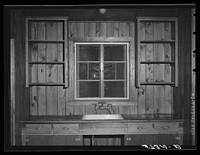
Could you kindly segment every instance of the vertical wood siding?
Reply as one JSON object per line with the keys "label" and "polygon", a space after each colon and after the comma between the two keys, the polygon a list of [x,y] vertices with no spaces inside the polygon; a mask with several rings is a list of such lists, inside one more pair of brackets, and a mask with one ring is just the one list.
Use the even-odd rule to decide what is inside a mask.
{"label": "vertical wood siding", "polygon": [[[173,113],[172,107],[173,103],[173,87],[165,85],[159,85],[151,86],[146,85],[139,88],[138,97],[138,113],[152,114],[156,114],[161,113],[169,114]],[[156,43],[152,44],[141,44],[140,49],[139,57],[140,61],[172,61],[173,49],[169,43]],[[173,77],[172,72],[172,67],[168,64],[142,64],[139,72],[140,76],[140,82],[170,82],[172,77]],[[171,40],[172,34],[171,23],[167,22],[142,22],[139,29],[140,33],[141,40]]]}
{"label": "vertical wood siding", "polygon": [[[31,115],[65,115],[66,90],[59,86],[31,86],[30,89],[30,109]],[[31,22],[30,27],[30,33],[29,35],[30,39],[41,40],[63,40],[63,22]],[[63,44],[59,43],[33,43],[29,45],[31,58],[32,61],[52,61],[54,62],[59,61],[63,61]],[[31,82],[39,82],[43,83],[48,82],[63,82],[64,77],[63,76],[63,65],[51,64],[43,65],[45,64],[40,64],[36,65],[31,65]]]}
{"label": "vertical wood siding", "polygon": [[[135,36],[135,22],[69,22],[69,37],[76,37],[133,37],[130,46],[130,100],[136,102],[137,100],[137,105],[133,104],[113,106],[113,113],[128,114],[148,114],[163,113],[170,114],[172,113],[173,93],[173,88],[170,86],[142,86],[138,91],[135,87],[135,42],[134,44]],[[95,114],[96,112],[93,106],[89,105],[78,105],[70,103],[74,97],[74,61],[73,42],[69,40],[69,88],[65,89],[61,86],[35,86],[31,87],[30,107],[31,115],[59,115],[82,114]],[[38,44],[34,44],[30,46],[31,56],[31,60],[50,61],[63,61],[63,45],[59,43],[48,43],[44,44],[40,43]],[[63,27],[62,23],[57,22],[41,22],[37,23],[31,22],[31,30],[29,36],[33,39],[40,39],[59,40],[63,38]],[[31,70],[31,82],[63,82],[63,65],[40,65],[32,65]],[[170,44],[164,43],[159,44],[141,44],[140,61],[158,61],[171,60],[173,56],[171,52],[172,48]],[[172,67],[169,65],[147,64],[141,66],[140,74],[141,82],[170,81],[172,77],[171,72]],[[148,23],[141,24],[140,33],[142,40],[150,40],[171,39],[171,34],[172,32],[170,23]],[[106,113],[106,111],[98,112],[99,113]]]}
{"label": "vertical wood siding", "polygon": [[[69,72],[70,84],[69,88],[65,89],[61,86],[32,86],[30,90],[30,115],[60,115],[83,114],[95,114],[96,112],[93,106],[89,105],[74,105],[70,104],[70,101],[73,101],[74,95],[74,81],[73,83],[74,75],[74,61],[73,42],[69,40]],[[72,37],[134,37],[135,30],[133,22],[76,22],[72,23],[72,21],[69,25],[69,36]],[[32,22],[28,25],[31,29],[29,32],[29,39],[36,39],[40,40],[44,39],[49,40],[59,40],[63,39],[63,27],[62,23],[54,22]],[[31,55],[31,61],[63,61],[63,45],[58,43],[41,43],[35,44],[33,42],[33,45],[29,46]],[[62,73],[63,71],[63,65],[45,65],[39,64],[37,65],[31,65],[31,82],[62,82],[64,77]],[[137,108],[134,104],[131,106],[113,106],[113,113],[130,114],[137,114]],[[135,72],[134,61],[130,61],[132,62],[130,67],[132,80],[131,78],[130,88],[131,92],[130,99],[134,101],[137,95],[137,91],[134,86]],[[134,40],[131,43],[131,51],[130,56],[132,60],[135,58],[134,53]],[[106,113],[106,111],[98,111],[98,113]]]}

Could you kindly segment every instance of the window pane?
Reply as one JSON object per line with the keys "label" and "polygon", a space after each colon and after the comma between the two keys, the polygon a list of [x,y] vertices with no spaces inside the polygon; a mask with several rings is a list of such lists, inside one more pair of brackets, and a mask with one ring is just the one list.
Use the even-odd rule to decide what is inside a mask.
{"label": "window pane", "polygon": [[104,79],[115,79],[115,63],[104,63]]}
{"label": "window pane", "polygon": [[117,66],[116,73],[117,71],[116,76],[117,76],[116,79],[126,79],[126,63],[117,63],[116,66]]}
{"label": "window pane", "polygon": [[127,59],[127,48],[125,44],[100,44],[96,43],[94,44],[77,44],[76,49],[76,93],[77,98],[127,98],[127,65],[128,64]]}
{"label": "window pane", "polygon": [[89,79],[92,80],[96,80],[100,79],[100,63],[89,63]]}
{"label": "window pane", "polygon": [[123,45],[104,45],[104,61],[125,61],[126,59],[125,52],[124,48],[126,47]]}
{"label": "window pane", "polygon": [[126,88],[124,87],[127,87],[123,84],[126,82],[122,81],[114,81],[110,82],[104,82],[104,96],[107,97],[127,97],[125,96],[126,92],[125,94]]}
{"label": "window pane", "polygon": [[79,51],[77,55],[77,60],[80,61],[99,61],[100,59],[100,45],[79,45],[78,47]]}
{"label": "window pane", "polygon": [[87,67],[87,63],[77,63],[77,66],[80,66],[76,68],[79,68],[79,70],[77,70],[77,74],[78,76],[76,77],[80,77],[77,79],[86,80],[87,78],[87,69],[88,71]]}
{"label": "window pane", "polygon": [[83,97],[81,98],[88,97],[100,97],[99,93],[100,91],[100,85],[99,83],[101,82],[95,82],[97,81],[93,82],[84,82],[86,81],[82,82],[83,81],[77,83],[79,84],[78,90],[79,92],[79,97]]}

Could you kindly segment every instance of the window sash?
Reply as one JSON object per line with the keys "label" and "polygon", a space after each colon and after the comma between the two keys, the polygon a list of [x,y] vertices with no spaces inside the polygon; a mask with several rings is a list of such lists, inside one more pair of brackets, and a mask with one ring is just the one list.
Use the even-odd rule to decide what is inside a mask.
{"label": "window sash", "polygon": [[[129,43],[107,43],[86,43],[80,42],[82,43],[77,43],[73,44],[75,45],[75,89],[74,91],[76,100],[81,100],[100,99],[98,100],[105,99],[128,99],[129,97],[129,50]],[[100,47],[100,60],[96,61],[83,61],[77,60],[77,53],[79,49],[79,45],[94,45],[92,44],[99,45]],[[100,78],[98,79],[80,79],[76,76],[80,76],[77,74],[80,74],[78,70],[77,72],[77,65],[81,64],[79,63],[87,63],[85,64],[92,63],[100,63]],[[115,45],[124,46],[124,54],[125,60],[119,61],[120,60],[114,61],[107,61],[103,60],[104,58],[104,50],[105,44],[107,47],[107,44],[110,45]],[[79,97],[80,95],[79,90],[80,92],[79,84],[84,81],[87,82],[100,82],[100,93],[99,97]],[[104,76],[104,67],[106,63],[111,63],[115,64],[115,67],[118,64],[124,64],[125,68],[125,71],[123,75],[124,76],[123,79],[114,79],[105,79]],[[104,86],[105,82],[123,82],[124,84],[124,89],[123,94],[124,92],[124,97],[105,97],[105,90]]]}

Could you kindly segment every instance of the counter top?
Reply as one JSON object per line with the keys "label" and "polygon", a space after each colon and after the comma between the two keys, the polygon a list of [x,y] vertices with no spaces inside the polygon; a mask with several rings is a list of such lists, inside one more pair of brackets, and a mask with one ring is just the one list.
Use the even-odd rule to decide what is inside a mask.
{"label": "counter top", "polygon": [[138,122],[155,121],[160,121],[171,122],[178,121],[182,121],[184,120],[175,117],[171,115],[164,114],[154,115],[128,115],[122,114],[123,119],[121,120],[82,120],[83,115],[75,115],[57,116],[30,116],[27,118],[23,120],[21,120],[21,123],[80,123],[97,122],[109,122],[107,123],[114,122]]}

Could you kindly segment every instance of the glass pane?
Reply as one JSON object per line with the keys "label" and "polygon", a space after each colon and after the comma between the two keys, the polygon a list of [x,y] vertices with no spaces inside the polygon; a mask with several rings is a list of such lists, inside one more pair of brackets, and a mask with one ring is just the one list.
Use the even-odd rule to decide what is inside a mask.
{"label": "glass pane", "polygon": [[107,97],[127,97],[125,96],[126,92],[125,93],[126,89],[125,87],[127,87],[123,84],[126,82],[122,81],[113,81],[111,82],[104,82],[104,96]]}
{"label": "glass pane", "polygon": [[100,97],[100,82],[95,82],[97,81],[93,82],[84,82],[86,81],[82,82],[83,81],[79,82],[78,81],[79,87],[78,86],[79,90],[78,88],[79,93],[79,97],[81,98],[92,97]]}
{"label": "glass pane", "polygon": [[104,79],[115,79],[115,63],[104,63]]}
{"label": "glass pane", "polygon": [[100,79],[100,63],[89,63],[89,79],[92,80]]}
{"label": "glass pane", "polygon": [[100,45],[78,45],[79,52],[78,50],[77,55],[77,60],[80,61],[99,61],[100,59]]}
{"label": "glass pane", "polygon": [[116,73],[117,71],[116,75],[117,75],[116,79],[126,79],[126,64],[124,63],[117,63],[117,65],[116,63],[117,67],[116,71],[117,69]]}
{"label": "glass pane", "polygon": [[126,57],[125,52],[126,54],[125,49],[125,45],[104,45],[104,61],[126,61]]}
{"label": "glass pane", "polygon": [[77,79],[86,80],[87,78],[87,69],[88,71],[87,67],[87,63],[77,63],[77,66],[80,66],[76,68],[80,69],[78,70],[77,71],[77,77],[80,77]]}

